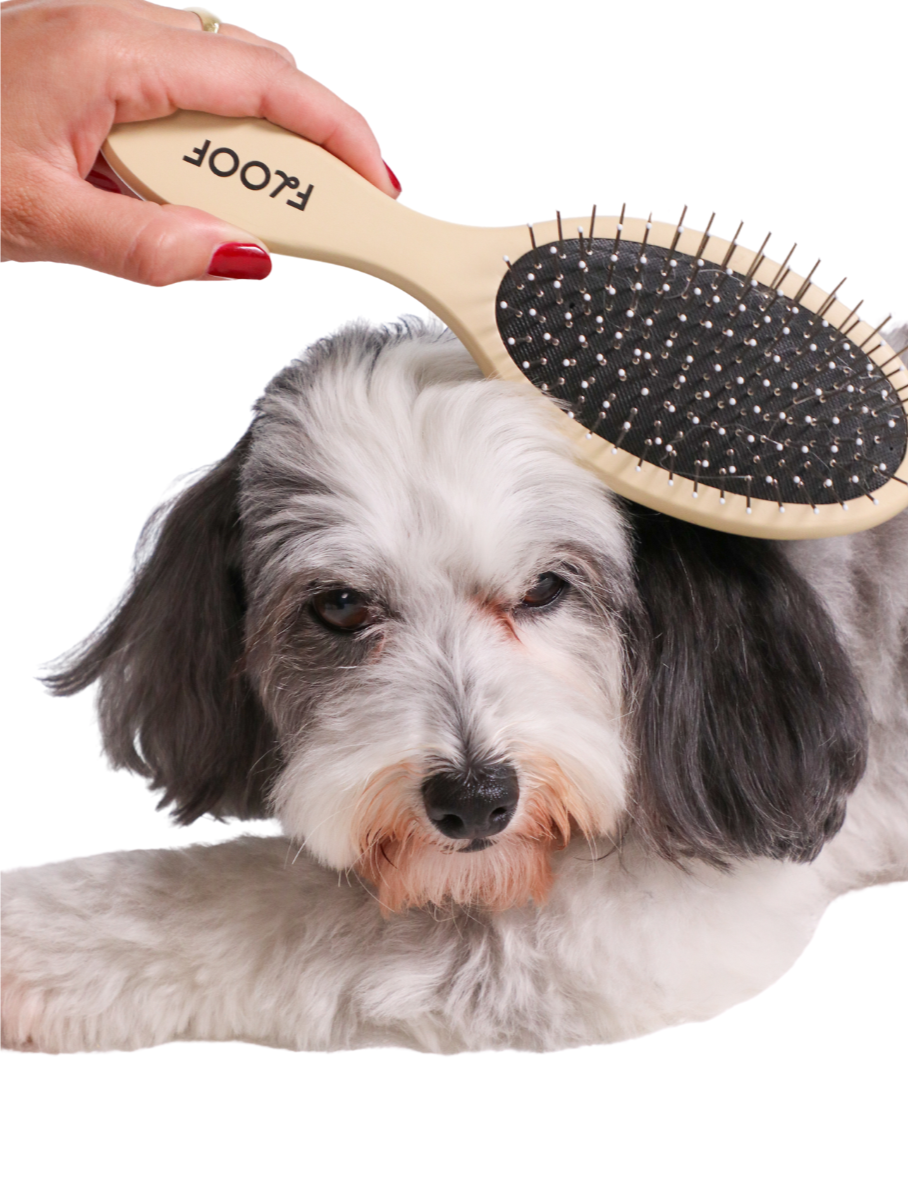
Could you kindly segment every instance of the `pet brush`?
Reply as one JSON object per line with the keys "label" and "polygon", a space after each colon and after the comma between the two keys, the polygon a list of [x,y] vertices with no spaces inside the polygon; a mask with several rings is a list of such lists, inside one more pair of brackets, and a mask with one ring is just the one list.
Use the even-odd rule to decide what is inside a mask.
{"label": "pet brush", "polygon": [[596,217],[505,228],[475,228],[434,220],[392,201],[324,149],[265,121],[180,112],[161,120],[116,126],[103,154],[124,182],[146,200],[197,206],[257,235],[274,252],[341,264],[383,278],[418,299],[455,331],[487,375],[528,382],[552,399],[581,456],[615,491],[646,506],[695,523],[744,535],[783,539],[822,537],[853,532],[881,523],[908,505],[908,371],[880,335],[837,299],[788,267],[753,251],[703,232],[650,220]]}

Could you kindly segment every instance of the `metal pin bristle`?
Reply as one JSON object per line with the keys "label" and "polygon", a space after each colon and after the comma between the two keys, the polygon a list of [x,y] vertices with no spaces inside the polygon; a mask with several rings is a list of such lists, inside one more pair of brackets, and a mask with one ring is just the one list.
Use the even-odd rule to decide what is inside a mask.
{"label": "metal pin bristle", "polygon": [[722,261],[720,269],[725,271],[733,254],[737,248],[737,239],[743,227],[743,220],[739,225],[726,254]]}
{"label": "metal pin bristle", "polygon": [[848,279],[844,277],[835,287],[824,303],[814,316],[813,324],[823,319],[827,311],[831,308],[832,304],[836,301],[838,292]]}
{"label": "metal pin bristle", "polygon": [[689,206],[685,205],[683,209],[677,225],[673,239],[669,248],[669,259],[673,256],[684,229],[683,223]]}
{"label": "metal pin bristle", "polygon": [[867,343],[880,332],[880,331],[891,319],[891,314],[889,314],[872,332],[859,346],[859,349],[863,350]]}
{"label": "metal pin bristle", "polygon": [[743,295],[759,267],[765,258],[763,252],[771,237],[771,233],[767,233],[759,249],[755,254],[744,280],[739,294],[739,298]]}
{"label": "metal pin bristle", "polygon": [[795,306],[799,304],[811,285],[812,278],[821,260],[818,259],[814,266],[804,280],[801,286],[792,301]]}
{"label": "metal pin bristle", "polygon": [[908,351],[908,342],[902,348],[894,352],[891,357],[881,364],[879,364],[880,370],[884,370],[891,363],[897,360],[901,360],[903,355]]}
{"label": "metal pin bristle", "polygon": [[795,243],[780,266],[776,276],[772,280],[769,285],[770,290],[776,290],[780,285],[781,281],[787,273],[788,264],[797,247],[797,243]]}

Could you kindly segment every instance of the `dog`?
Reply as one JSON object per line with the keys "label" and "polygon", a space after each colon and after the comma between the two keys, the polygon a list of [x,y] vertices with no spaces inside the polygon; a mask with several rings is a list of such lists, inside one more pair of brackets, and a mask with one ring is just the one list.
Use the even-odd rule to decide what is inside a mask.
{"label": "dog", "polygon": [[317,344],[273,379],[237,447],[152,518],[141,539],[134,579],[115,614],[48,678],[61,696],[97,683],[101,731],[110,762],[145,776],[178,821],[277,816],[285,835],[173,850],[116,853],[9,874],[5,880],[4,1044],[48,1051],[141,1047],[173,1039],[240,1039],[303,1050],[393,1045],[443,1052],[506,1047],[547,1050],[619,1039],[715,1014],[765,988],[796,960],[829,902],[845,890],[908,877],[908,512],[869,532],[818,542],[771,543],[698,528],[620,500],[577,459],[555,425],[551,403],[527,386],[487,380],[447,330],[410,319],[383,330],[356,324]]}

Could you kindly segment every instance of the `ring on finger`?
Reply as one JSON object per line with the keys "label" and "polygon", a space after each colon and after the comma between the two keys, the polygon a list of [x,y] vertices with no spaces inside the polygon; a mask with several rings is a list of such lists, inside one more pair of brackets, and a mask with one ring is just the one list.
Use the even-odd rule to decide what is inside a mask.
{"label": "ring on finger", "polygon": [[182,10],[194,14],[200,19],[202,32],[213,33],[218,33],[222,22],[220,18],[204,8],[196,7],[188,7]]}

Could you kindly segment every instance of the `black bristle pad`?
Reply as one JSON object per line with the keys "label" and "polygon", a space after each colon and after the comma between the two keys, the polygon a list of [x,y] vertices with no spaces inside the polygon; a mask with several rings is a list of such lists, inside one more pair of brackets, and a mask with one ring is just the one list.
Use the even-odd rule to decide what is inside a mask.
{"label": "black bristle pad", "polygon": [[501,283],[495,304],[499,331],[508,353],[526,377],[586,428],[628,452],[675,475],[730,492],[783,503],[838,504],[882,488],[904,459],[908,428],[898,396],[876,364],[833,325],[776,291],[734,272],[675,251],[625,241],[570,239],[534,248],[511,266]]}

